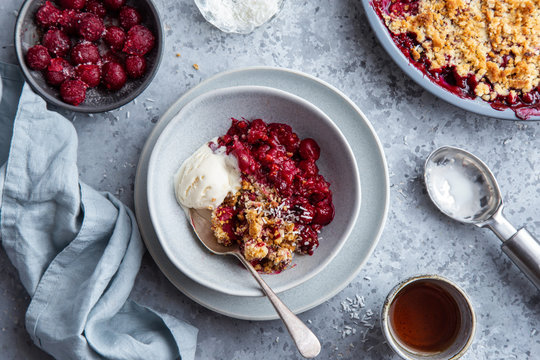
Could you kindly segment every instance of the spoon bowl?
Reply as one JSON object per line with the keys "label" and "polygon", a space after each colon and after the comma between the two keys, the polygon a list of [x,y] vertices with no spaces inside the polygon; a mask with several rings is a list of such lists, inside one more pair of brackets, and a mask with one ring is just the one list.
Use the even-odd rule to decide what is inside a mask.
{"label": "spoon bowl", "polygon": [[234,243],[229,246],[225,246],[219,243],[213,233],[211,219],[211,211],[206,209],[189,209],[190,221],[195,233],[203,245],[211,252],[218,255],[235,255],[240,254],[238,243]]}
{"label": "spoon bowl", "polygon": [[431,153],[425,164],[424,178],[428,194],[436,206],[445,214],[453,219],[464,223],[479,224],[484,223],[494,216],[502,205],[502,196],[497,182],[493,174],[484,162],[472,154],[462,149],[445,145]]}

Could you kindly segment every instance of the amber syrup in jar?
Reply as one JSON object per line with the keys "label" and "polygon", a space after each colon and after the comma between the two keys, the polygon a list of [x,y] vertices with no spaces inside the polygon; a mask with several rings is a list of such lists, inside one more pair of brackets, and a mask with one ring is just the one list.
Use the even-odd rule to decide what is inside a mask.
{"label": "amber syrup in jar", "polygon": [[446,290],[432,282],[419,280],[410,284],[400,291],[394,299],[390,307],[389,317],[390,325],[397,340],[412,352],[431,353],[438,353],[447,349],[455,340],[461,325],[461,314],[457,302]]}

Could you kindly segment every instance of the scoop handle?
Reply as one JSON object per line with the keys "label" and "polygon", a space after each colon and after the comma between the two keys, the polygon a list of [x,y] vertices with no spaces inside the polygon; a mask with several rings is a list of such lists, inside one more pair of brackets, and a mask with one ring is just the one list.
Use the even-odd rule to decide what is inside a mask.
{"label": "scoop handle", "polygon": [[519,268],[540,291],[540,242],[536,239],[525,228],[521,228],[509,239],[503,242],[502,249]]}

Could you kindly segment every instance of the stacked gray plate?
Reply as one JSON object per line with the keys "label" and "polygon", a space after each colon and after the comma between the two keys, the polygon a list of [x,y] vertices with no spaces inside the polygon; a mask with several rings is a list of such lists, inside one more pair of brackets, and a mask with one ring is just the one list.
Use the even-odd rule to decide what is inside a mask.
{"label": "stacked gray plate", "polygon": [[[362,201],[358,221],[340,250],[324,269],[306,281],[280,293],[280,296],[295,313],[305,311],[320,304],[336,294],[352,281],[375,248],[383,228],[387,216],[389,197],[389,184],[387,166],[381,145],[371,125],[357,106],[338,90],[320,80],[305,74],[284,69],[263,67],[234,70],[219,74],[203,82],[183,95],[161,118],[146,142],[138,166],[135,185],[135,207],[141,233],[149,251],[159,267],[169,280],[184,294],[205,307],[225,315],[241,319],[258,320],[269,320],[278,318],[269,301],[264,296],[237,296],[224,293],[203,285],[186,275],[170,260],[158,239],[151,220],[148,206],[147,189],[148,167],[150,156],[158,138],[167,125],[184,106],[197,97],[210,91],[236,86],[264,86],[288,92],[306,100],[320,109],[332,119],[345,135],[354,153],[361,178]],[[186,232],[186,237],[193,237],[192,233]]]}

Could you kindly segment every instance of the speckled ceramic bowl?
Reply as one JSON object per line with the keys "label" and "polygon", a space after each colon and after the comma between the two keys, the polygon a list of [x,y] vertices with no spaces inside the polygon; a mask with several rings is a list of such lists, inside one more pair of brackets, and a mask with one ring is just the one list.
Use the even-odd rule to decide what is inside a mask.
{"label": "speckled ceramic bowl", "polygon": [[290,125],[301,138],[311,137],[317,141],[321,149],[321,158],[317,161],[320,171],[331,184],[336,215],[333,221],[322,229],[320,243],[313,256],[295,254],[293,261],[294,265],[279,274],[262,276],[275,292],[281,292],[299,285],[319,273],[336,256],[352,230],[360,209],[360,178],[355,158],[349,145],[340,130],[322,111],[302,98],[280,90],[255,86],[242,86],[211,91],[194,99],[181,110],[162,132],[153,149],[149,162],[147,183],[148,203],[151,220],[162,248],[173,264],[188,277],[209,288],[227,294],[239,296],[262,296],[262,291],[247,270],[234,257],[214,255],[204,248],[194,234],[184,212],[176,200],[174,191],[173,178],[183,161],[208,140],[226,133],[231,124],[231,117],[251,119],[260,118],[268,122],[281,122]]}
{"label": "speckled ceramic bowl", "polygon": [[163,49],[163,33],[158,11],[151,0],[127,0],[127,4],[137,8],[143,16],[143,24],[151,30],[155,37],[155,46],[145,57],[147,61],[147,72],[141,79],[128,79],[127,83],[118,91],[109,91],[100,86],[95,88],[88,89],[85,101],[77,106],[65,103],[61,100],[58,89],[47,84],[42,73],[31,69],[26,65],[25,56],[29,48],[39,43],[43,31],[34,23],[34,16],[39,7],[44,4],[46,0],[26,0],[19,11],[14,31],[16,55],[26,80],[35,92],[52,104],[73,111],[87,113],[105,112],[119,107],[133,100],[150,84],[158,69],[161,60]]}

